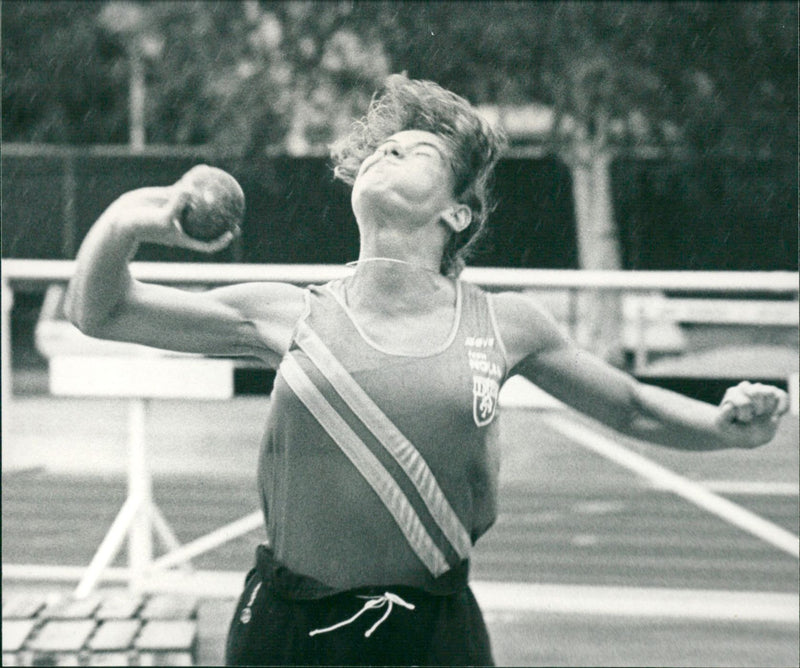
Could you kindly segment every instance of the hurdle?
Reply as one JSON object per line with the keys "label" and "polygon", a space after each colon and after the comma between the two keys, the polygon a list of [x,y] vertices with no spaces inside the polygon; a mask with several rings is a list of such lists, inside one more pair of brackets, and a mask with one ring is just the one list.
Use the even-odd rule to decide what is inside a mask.
{"label": "hurdle", "polygon": [[726,299],[694,298],[669,298],[658,295],[628,295],[623,306],[627,310],[634,329],[631,335],[634,352],[634,372],[638,375],[648,375],[653,372],[649,364],[648,338],[649,326],[656,323],[695,324],[723,326],[736,325],[770,326],[796,329],[800,323],[800,313],[795,302],[783,300],[765,300],[749,301]]}
{"label": "hurdle", "polygon": [[[79,599],[87,596],[94,588],[102,574],[118,554],[124,540],[128,538],[130,586],[135,591],[141,591],[146,574],[154,566],[152,536],[158,537],[172,556],[177,550],[180,556],[171,563],[190,570],[192,553],[186,553],[152,497],[152,483],[147,451],[146,427],[150,402],[159,399],[229,400],[233,397],[233,362],[229,359],[213,359],[198,355],[168,353],[144,346],[118,342],[101,341],[84,335],[64,319],[63,310],[64,286],[51,284],[46,293],[36,334],[38,348],[49,360],[49,392],[54,396],[106,398],[122,398],[128,400],[128,485],[127,498],[73,594]],[[251,518],[248,525],[255,524],[257,518]]]}
{"label": "hurdle", "polygon": [[[93,396],[92,391],[129,400],[129,431],[128,496],[88,567],[81,572],[75,594],[77,598],[88,598],[100,580],[109,579],[125,582],[133,589],[152,591],[163,585],[170,568],[184,568],[179,580],[190,579],[191,559],[262,525],[261,512],[255,512],[184,545],[180,545],[152,499],[145,430],[149,402],[186,392],[185,379],[196,372],[196,387],[209,399],[229,399],[232,395],[233,360],[140,351],[129,358],[110,355],[103,359],[68,355],[53,361],[51,384],[54,393],[75,396]],[[491,290],[566,291],[569,301],[567,329],[575,327],[575,300],[580,292],[603,290],[623,294],[669,291],[716,293],[768,293],[797,307],[798,274],[790,272],[648,272],[467,268],[462,278]],[[138,280],[185,286],[211,286],[253,281],[280,281],[301,285],[321,283],[348,275],[353,270],[339,265],[275,265],[151,263],[133,262],[130,271]],[[13,401],[10,370],[10,310],[15,288],[66,283],[72,275],[75,262],[66,260],[2,260],[3,323],[2,332],[4,401]],[[73,578],[76,570],[55,566],[11,569],[17,579],[52,579],[56,581]],[[128,569],[109,568],[125,537],[132,542]],[[153,533],[162,541],[169,552],[158,559],[153,559]],[[792,411],[797,414],[797,381],[789,377]]]}

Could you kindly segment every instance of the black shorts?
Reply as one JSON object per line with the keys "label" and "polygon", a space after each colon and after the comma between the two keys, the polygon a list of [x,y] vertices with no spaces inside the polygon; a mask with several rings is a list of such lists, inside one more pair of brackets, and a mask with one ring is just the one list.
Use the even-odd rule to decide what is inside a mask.
{"label": "black shorts", "polygon": [[420,589],[405,587],[371,587],[331,594],[322,583],[292,573],[274,561],[271,551],[264,546],[259,546],[256,557],[256,566],[248,575],[230,626],[226,648],[226,666],[314,665],[475,666],[493,666],[488,633],[479,607],[466,582],[448,594],[432,594]]}

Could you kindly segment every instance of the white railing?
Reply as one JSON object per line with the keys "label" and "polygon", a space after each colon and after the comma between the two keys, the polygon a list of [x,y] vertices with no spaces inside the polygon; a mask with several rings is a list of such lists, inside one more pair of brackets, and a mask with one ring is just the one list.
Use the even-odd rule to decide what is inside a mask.
{"label": "white railing", "polygon": [[[609,291],[622,294],[673,291],[710,293],[767,294],[798,299],[798,274],[791,272],[602,271],[487,268],[466,268],[463,279],[491,289],[534,290],[567,290],[568,296],[567,327],[574,334],[578,317],[576,296],[582,291]],[[130,265],[134,276],[143,281],[189,285],[220,285],[256,281],[279,281],[299,284],[320,283],[347,275],[353,270],[340,265],[291,264],[155,263],[135,262]],[[61,260],[2,260],[3,286],[34,283],[67,282],[72,274],[75,261]],[[636,360],[646,358],[646,339],[644,329],[650,315],[646,304],[641,301],[636,330],[643,332],[636,342]]]}
{"label": "white railing", "polygon": [[[256,512],[181,546],[152,500],[143,425],[148,402],[154,395],[144,395],[117,394],[131,399],[129,429],[128,497],[89,566],[81,574],[76,595],[87,596],[101,578],[118,569],[108,569],[126,536],[130,542],[130,567],[121,576],[134,586],[153,574],[159,575],[174,566],[188,567],[192,558],[259,527],[263,519]],[[490,289],[531,290],[566,290],[568,294],[567,324],[573,331],[578,317],[575,298],[583,291],[610,291],[621,294],[677,291],[691,293],[723,293],[771,295],[788,302],[792,310],[797,311],[798,274],[790,272],[650,272],[469,268],[463,274],[463,279]],[[353,270],[337,265],[323,265],[179,263],[131,263],[132,274],[139,280],[169,284],[210,286],[255,281],[277,281],[303,285],[324,282],[347,275]],[[2,387],[4,404],[12,399],[10,316],[15,289],[33,287],[44,290],[49,284],[68,282],[74,270],[75,261],[25,260],[2,260]],[[16,568],[15,575],[20,578],[62,579],[64,568],[56,567],[23,567]],[[163,541],[169,552],[157,560],[153,560],[152,541],[153,532]],[[640,328],[643,332],[648,316],[646,302],[642,302]],[[797,325],[797,319],[782,317],[781,324]],[[795,373],[789,384],[796,394],[796,377]],[[797,396],[792,396],[792,405],[797,404]],[[643,336],[638,343],[646,346]]]}
{"label": "white railing", "polygon": [[[527,289],[595,289],[633,291],[663,290],[667,291],[720,292],[759,292],[777,294],[798,295],[798,273],[781,271],[768,272],[656,271],[623,271],[557,270],[468,267],[461,276],[466,280],[490,288]],[[140,280],[178,284],[220,285],[254,281],[280,281],[301,284],[318,283],[348,275],[353,269],[340,265],[318,264],[244,264],[132,262],[131,267],[133,275]],[[3,280],[13,283],[27,283],[67,282],[73,274],[75,262],[71,260],[4,259],[1,266]]]}
{"label": "white railing", "polygon": [[[567,291],[567,311],[564,317],[569,333],[575,335],[579,316],[577,296],[583,291],[605,291],[620,294],[640,294],[671,291],[701,293],[767,294],[791,299],[782,310],[797,313],[798,274],[791,272],[606,271],[485,268],[467,268],[462,275],[464,279],[490,289]],[[170,284],[211,286],[256,281],[278,281],[299,284],[321,283],[348,275],[353,270],[341,265],[291,264],[151,263],[135,262],[130,265],[134,277],[144,281]],[[74,260],[2,260],[2,276],[4,312],[11,307],[14,294],[7,289],[17,285],[43,284],[68,281],[74,269]],[[648,345],[647,326],[651,321],[668,316],[642,298],[629,303],[636,309],[632,338],[636,371],[643,369],[647,361]],[[726,320],[733,325],[745,312],[735,313]],[[8,328],[3,327],[3,337],[7,336]],[[7,351],[5,337],[2,350]]]}

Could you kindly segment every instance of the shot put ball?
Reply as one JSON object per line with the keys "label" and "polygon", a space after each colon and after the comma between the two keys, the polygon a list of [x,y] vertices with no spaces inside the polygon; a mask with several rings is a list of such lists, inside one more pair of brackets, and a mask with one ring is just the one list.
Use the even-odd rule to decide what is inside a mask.
{"label": "shot put ball", "polygon": [[243,219],[245,207],[244,193],[236,179],[224,170],[206,165],[197,165],[184,174],[176,185],[188,193],[189,197],[179,215],[179,222],[185,234],[197,240],[208,241],[216,239],[226,232],[234,230],[240,226]]}

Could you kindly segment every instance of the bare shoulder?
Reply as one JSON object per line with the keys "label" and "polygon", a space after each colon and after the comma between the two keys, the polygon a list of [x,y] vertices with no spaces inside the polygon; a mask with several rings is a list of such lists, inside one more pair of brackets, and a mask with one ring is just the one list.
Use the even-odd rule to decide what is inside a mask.
{"label": "bare shoulder", "polygon": [[252,347],[256,349],[266,348],[268,361],[272,363],[278,362],[288,349],[295,326],[306,310],[306,289],[291,284],[274,282],[252,282],[216,288],[208,293],[212,299],[237,313],[240,321],[248,323],[249,338]]}
{"label": "bare shoulder", "polygon": [[210,291],[208,296],[248,314],[253,318],[261,315],[272,318],[280,312],[295,319],[300,316],[305,306],[305,289],[289,283],[273,282],[249,282],[216,288]]}
{"label": "bare shoulder", "polygon": [[540,305],[534,297],[521,292],[502,292],[493,294],[491,297],[498,327],[509,356],[509,362],[512,367],[522,360],[532,355],[541,353],[563,345],[567,342],[567,338],[559,325],[550,313]]}

